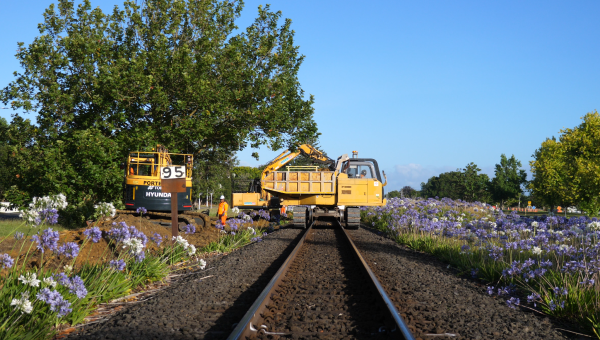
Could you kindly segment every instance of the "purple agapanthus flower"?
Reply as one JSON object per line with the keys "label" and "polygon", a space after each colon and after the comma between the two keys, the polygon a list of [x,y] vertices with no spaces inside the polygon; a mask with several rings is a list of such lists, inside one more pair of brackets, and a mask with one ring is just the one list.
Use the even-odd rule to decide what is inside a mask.
{"label": "purple agapanthus flower", "polygon": [[258,242],[262,241],[262,238],[260,237],[255,237],[250,240],[253,242]]}
{"label": "purple agapanthus flower", "polygon": [[31,240],[37,242],[37,248],[43,253],[45,249],[49,249],[53,251],[57,249],[59,237],[59,233],[50,228],[45,230],[41,234],[33,235]]}
{"label": "purple agapanthus flower", "polygon": [[102,236],[102,231],[98,228],[100,227],[93,227],[84,231],[83,234],[84,236],[85,234],[86,238],[91,238],[92,242],[97,243],[101,240]]}
{"label": "purple agapanthus flower", "polygon": [[196,232],[196,230],[195,226],[191,224],[188,224],[182,227],[182,231],[186,234],[192,234]]}
{"label": "purple agapanthus flower", "polygon": [[126,264],[124,260],[120,259],[118,260],[112,260],[109,262],[109,266],[114,269],[118,271],[122,271],[126,268]]}
{"label": "purple agapanthus flower", "polygon": [[70,278],[64,273],[60,273],[54,275],[55,280],[60,284],[68,288],[70,293],[75,294],[79,298],[84,298],[87,294],[87,290],[85,287],[84,281],[78,276],[73,276],[75,277]]}
{"label": "purple agapanthus flower", "polygon": [[145,258],[145,251],[144,253],[143,251],[139,253],[134,256],[137,263],[142,262]]}
{"label": "purple agapanthus flower", "polygon": [[506,301],[507,305],[511,308],[516,309],[516,306],[520,304],[520,300],[514,296]]}
{"label": "purple agapanthus flower", "polygon": [[147,209],[144,207],[139,207],[136,211],[137,213],[142,215],[147,213]]}
{"label": "purple agapanthus flower", "polygon": [[163,240],[162,236],[158,233],[154,233],[152,237],[150,237],[151,240],[157,244],[159,247]]}
{"label": "purple agapanthus flower", "polygon": [[79,251],[79,247],[76,243],[72,242],[68,242],[59,247],[57,251],[57,254],[66,256],[68,258],[74,258],[78,256]]}
{"label": "purple agapanthus flower", "polygon": [[55,280],[56,281],[60,284],[64,286],[67,286],[70,282],[69,277],[64,273],[57,273],[59,274],[54,274],[53,276]]}
{"label": "purple agapanthus flower", "polygon": [[39,300],[44,302],[50,305],[50,310],[58,313],[59,318],[68,314],[72,311],[71,304],[68,300],[64,299],[60,293],[56,290],[51,290],[48,288],[44,288],[36,296]]}
{"label": "purple agapanthus flower", "polygon": [[14,239],[17,240],[22,240],[24,237],[25,236],[23,232],[19,232],[17,231],[14,235]]}
{"label": "purple agapanthus flower", "polygon": [[40,219],[42,219],[47,223],[53,225],[58,223],[58,218],[59,216],[57,210],[53,208],[49,209],[46,209],[42,210],[39,214]]}
{"label": "purple agapanthus flower", "polygon": [[68,284],[64,286],[67,287],[71,293],[76,295],[79,298],[84,298],[87,294],[87,290],[85,287],[84,282],[79,276],[75,276],[70,279]]}
{"label": "purple agapanthus flower", "polygon": [[111,228],[108,232],[108,236],[109,238],[117,243],[119,243],[128,239],[131,237],[129,230],[129,229],[126,225],[124,226]]}
{"label": "purple agapanthus flower", "polygon": [[11,268],[14,264],[14,259],[13,259],[7,254],[2,254],[0,257],[0,263],[3,269],[4,268]]}

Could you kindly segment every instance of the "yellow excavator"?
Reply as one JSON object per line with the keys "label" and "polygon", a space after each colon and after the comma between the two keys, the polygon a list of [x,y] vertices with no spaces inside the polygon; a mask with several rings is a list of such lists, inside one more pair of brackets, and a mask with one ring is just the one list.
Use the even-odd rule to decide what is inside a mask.
{"label": "yellow excavator", "polygon": [[[382,181],[377,161],[370,158],[358,158],[358,152],[354,150],[352,159],[346,153],[334,160],[308,144],[304,144],[299,146],[297,151],[292,152],[286,150],[267,165],[261,175],[260,182],[256,181],[246,193],[234,193],[232,206],[244,209],[276,209],[283,205],[292,207],[295,225],[305,228],[315,219],[322,217],[333,217],[338,219],[345,228],[355,229],[359,227],[360,221],[360,206],[382,206],[386,204],[383,187],[388,183],[384,172],[381,173],[386,182]],[[301,154],[327,167],[313,166],[288,166],[285,171],[278,171],[283,167]]]}
{"label": "yellow excavator", "polygon": [[150,216],[164,218],[170,217],[171,205],[171,194],[162,192],[160,172],[163,167],[180,165],[185,166],[186,192],[177,194],[178,211],[185,213],[179,217],[186,223],[193,223],[200,227],[210,223],[210,218],[206,214],[198,212],[191,212],[193,154],[170,153],[167,148],[158,144],[152,151],[129,151],[127,161],[122,164],[124,171],[124,194],[123,198],[126,209],[118,213],[132,213],[141,207],[145,208]]}

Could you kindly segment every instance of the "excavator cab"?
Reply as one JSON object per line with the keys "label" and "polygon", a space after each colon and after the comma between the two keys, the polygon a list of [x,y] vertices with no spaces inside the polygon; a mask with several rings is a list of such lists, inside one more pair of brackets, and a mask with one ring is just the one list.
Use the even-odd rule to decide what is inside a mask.
{"label": "excavator cab", "polygon": [[381,181],[378,169],[377,162],[372,159],[364,159],[359,160],[355,159],[350,159],[345,161],[342,165],[341,169],[342,169],[341,173],[347,174],[348,178],[357,179],[376,179]]}

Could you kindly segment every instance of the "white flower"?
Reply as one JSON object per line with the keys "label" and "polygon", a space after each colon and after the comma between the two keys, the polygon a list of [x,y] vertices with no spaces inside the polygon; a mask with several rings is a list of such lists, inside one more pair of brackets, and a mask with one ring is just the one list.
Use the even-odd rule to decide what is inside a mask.
{"label": "white flower", "polygon": [[459,228],[460,226],[461,228],[461,223],[459,222],[455,222],[455,227]]}
{"label": "white flower", "polygon": [[20,281],[24,284],[29,285],[33,287],[38,287],[41,281],[37,279],[37,274],[35,273],[26,273],[25,276],[21,275],[18,279]]}
{"label": "white flower", "polygon": [[136,238],[131,238],[124,241],[123,242],[123,248],[129,248],[130,252],[135,255],[141,254],[143,251],[144,246],[142,241],[140,239]]}
{"label": "white flower", "polygon": [[246,222],[248,222],[252,221],[252,218],[248,215],[244,215],[243,218]]}
{"label": "white flower", "polygon": [[570,248],[570,246],[568,245],[563,244],[559,246],[559,250],[564,251],[568,251]]}
{"label": "white flower", "polygon": [[447,217],[441,217],[440,220],[445,221],[449,220],[448,219]]}
{"label": "white flower", "polygon": [[482,216],[481,221],[485,221],[484,222],[489,218],[487,217],[483,217]]}
{"label": "white flower", "polygon": [[193,245],[189,245],[188,252],[188,256],[193,256],[196,252],[196,247]]}
{"label": "white flower", "polygon": [[497,231],[493,230],[491,232],[492,235],[496,235],[499,233]]}
{"label": "white flower", "polygon": [[231,209],[233,213],[237,215],[239,212],[239,208],[237,207],[233,207],[235,208]]}
{"label": "white flower", "polygon": [[199,266],[202,271],[206,266],[206,261],[202,259],[200,259],[199,262]]}
{"label": "white flower", "polygon": [[183,246],[184,249],[186,249],[190,246],[189,245],[188,241],[183,238],[184,237],[178,236],[177,237],[173,237],[172,240],[176,243],[182,246]]}
{"label": "white flower", "polygon": [[24,210],[20,210],[19,217],[26,221],[30,226],[37,226],[35,222],[40,223],[35,219],[39,218],[40,213],[44,210],[51,209],[61,210],[66,208],[68,205],[66,198],[64,194],[57,195],[40,197],[34,197],[32,202],[29,204],[28,208]]}
{"label": "white flower", "polygon": [[502,237],[503,236],[506,234],[504,231],[500,231],[499,233]]}
{"label": "white flower", "polygon": [[69,265],[65,265],[63,268],[66,273],[68,273],[72,271],[73,270],[73,266]]}
{"label": "white flower", "polygon": [[437,218],[433,218],[432,221],[433,223],[438,222],[438,219]]}
{"label": "white flower", "polygon": [[458,217],[457,220],[458,222],[462,222],[463,220],[463,218],[462,217]]}
{"label": "white flower", "polygon": [[46,285],[48,285],[54,288],[56,287],[57,283],[58,282],[54,281],[52,277],[48,277],[46,278],[45,278],[41,281]]}
{"label": "white flower", "polygon": [[523,232],[528,233],[532,231],[529,229],[523,229]]}
{"label": "white flower", "polygon": [[594,232],[596,231],[600,231],[600,222],[598,221],[593,221],[587,225],[587,230],[590,231]]}
{"label": "white flower", "polygon": [[534,246],[532,250],[532,253],[536,255],[540,255],[542,253],[542,249],[539,247]]}
{"label": "white flower", "polygon": [[536,227],[538,227],[539,223],[536,221],[535,221],[531,223],[531,226],[535,228]]}
{"label": "white flower", "polygon": [[461,216],[464,217],[466,216],[465,213],[462,213]]}
{"label": "white flower", "polygon": [[553,233],[560,235],[563,235],[563,231],[557,231]]}
{"label": "white flower", "polygon": [[29,292],[25,292],[21,294],[21,298],[17,299],[12,299],[11,304],[11,306],[16,306],[16,309],[22,312],[23,313],[25,313],[30,314],[33,309],[32,303],[28,300]]}
{"label": "white flower", "polygon": [[94,206],[96,210],[96,215],[101,216],[105,216],[114,217],[116,214],[116,208],[115,210],[113,203],[101,202]]}
{"label": "white flower", "polygon": [[496,228],[497,224],[494,222],[489,222],[489,226],[492,228]]}

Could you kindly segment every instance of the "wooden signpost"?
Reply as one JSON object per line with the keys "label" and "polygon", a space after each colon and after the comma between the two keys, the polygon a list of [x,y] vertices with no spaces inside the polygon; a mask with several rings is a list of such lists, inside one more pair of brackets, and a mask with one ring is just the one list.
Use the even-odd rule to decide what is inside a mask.
{"label": "wooden signpost", "polygon": [[161,168],[161,191],[164,193],[170,193],[171,200],[172,237],[178,237],[178,210],[177,193],[186,192],[186,171],[185,166],[170,166]]}

